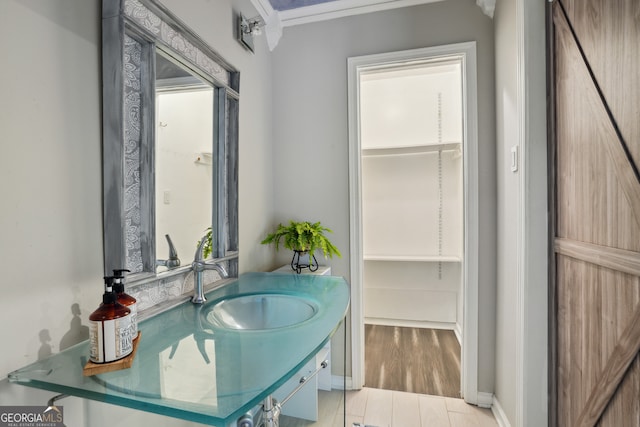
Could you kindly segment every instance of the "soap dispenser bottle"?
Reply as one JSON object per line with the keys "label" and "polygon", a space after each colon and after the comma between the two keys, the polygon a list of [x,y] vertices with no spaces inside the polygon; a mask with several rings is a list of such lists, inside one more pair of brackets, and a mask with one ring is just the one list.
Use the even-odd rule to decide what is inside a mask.
{"label": "soap dispenser bottle", "polygon": [[130,309],[131,313],[131,321],[132,339],[136,339],[138,335],[137,308],[137,299],[125,293],[125,278],[124,273],[131,271],[127,269],[114,269],[114,276],[113,289],[117,296],[117,302],[123,305]]}
{"label": "soap dispenser bottle", "polygon": [[90,339],[90,360],[95,363],[105,363],[114,361],[125,357],[131,353],[133,349],[131,330],[131,310],[117,302],[117,297],[113,289],[113,277],[105,277],[105,290],[102,304],[89,317]]}

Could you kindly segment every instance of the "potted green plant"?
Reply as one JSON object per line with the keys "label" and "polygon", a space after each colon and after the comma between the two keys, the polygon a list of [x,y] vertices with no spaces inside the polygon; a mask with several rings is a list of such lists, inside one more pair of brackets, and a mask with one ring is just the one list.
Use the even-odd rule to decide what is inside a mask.
{"label": "potted green plant", "polygon": [[[313,223],[306,221],[302,222],[298,222],[291,220],[288,226],[279,224],[275,232],[268,234],[261,244],[274,244],[277,251],[282,240],[285,248],[293,250],[294,254],[291,263],[291,268],[300,274],[302,268],[308,268],[312,271],[316,271],[319,266],[314,254],[316,249],[321,249],[325,257],[331,258],[335,255],[341,257],[340,251],[330,241],[324,233],[333,231],[322,226],[320,222]],[[308,262],[305,261],[308,255]]]}

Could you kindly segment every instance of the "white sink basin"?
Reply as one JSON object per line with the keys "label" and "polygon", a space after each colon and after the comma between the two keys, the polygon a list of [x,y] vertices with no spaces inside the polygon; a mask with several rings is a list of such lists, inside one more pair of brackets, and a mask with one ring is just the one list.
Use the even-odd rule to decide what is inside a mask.
{"label": "white sink basin", "polygon": [[204,313],[206,321],[213,326],[237,330],[265,330],[281,328],[296,325],[309,319],[317,313],[317,307],[310,301],[301,297],[283,294],[256,294],[254,295],[245,295],[222,300],[214,305]]}

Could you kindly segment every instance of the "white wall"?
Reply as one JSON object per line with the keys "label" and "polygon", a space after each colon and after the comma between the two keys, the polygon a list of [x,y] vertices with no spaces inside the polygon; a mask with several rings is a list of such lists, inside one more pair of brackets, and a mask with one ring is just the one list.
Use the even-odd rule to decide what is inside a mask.
{"label": "white wall", "polygon": [[[496,71],[497,166],[498,176],[498,262],[496,342],[496,382],[495,395],[511,426],[546,426],[548,415],[547,368],[548,268],[547,191],[545,41],[545,2],[532,2],[525,0],[498,0],[495,13]],[[520,159],[518,173],[510,173],[510,147],[518,144]]]}
{"label": "white wall", "polygon": [[520,202],[519,175],[510,171],[510,146],[518,144],[517,77],[517,67],[516,4],[511,0],[499,0],[494,15],[495,26],[496,60],[496,117],[498,197],[497,210],[497,230],[498,234],[497,257],[498,262],[496,304],[496,367],[496,375],[495,394],[509,419],[516,422],[516,353],[517,333],[516,310],[518,271],[518,210]]}
{"label": "white wall", "polygon": [[524,173],[520,180],[520,186],[523,202],[520,218],[522,226],[522,268],[519,278],[521,293],[518,303],[522,309],[522,321],[519,329],[522,373],[522,390],[518,397],[524,426],[537,426],[546,425],[548,420],[548,282],[549,260],[548,208],[547,118],[545,8],[550,3],[518,0],[518,21],[523,23],[519,38],[521,51],[520,70],[520,83],[522,96],[520,125],[523,144],[522,168]]}
{"label": "white wall", "polygon": [[[212,153],[213,127],[211,120],[213,113],[213,88],[203,90],[159,92],[156,95],[155,171],[156,199],[155,208],[156,230],[156,259],[168,259],[169,248],[164,234],[169,234],[183,265],[187,265],[196,245],[211,224],[212,212],[212,202],[202,194],[212,194],[213,168],[212,158],[204,156],[203,152]],[[157,271],[165,271],[166,267],[158,267]],[[185,221],[185,214],[190,220]]]}
{"label": "white wall", "polygon": [[[0,286],[3,296],[0,300],[0,308],[5,319],[13,319],[0,328],[0,339],[4,349],[0,364],[2,376],[37,359],[39,354],[59,351],[64,334],[80,335],[81,331],[70,328],[72,304],[78,303],[84,319],[99,301],[102,276],[100,110],[99,1],[54,2],[9,0],[0,3],[0,35],[3,63],[0,79],[3,100],[0,104],[0,128],[2,132],[2,154],[0,158],[0,190],[2,201],[0,257],[6,266]],[[17,385],[8,385],[5,378],[0,384],[0,404],[22,404],[43,405],[52,394],[31,391]],[[84,426],[80,401],[69,402],[67,420]]]}
{"label": "white wall", "polygon": [[[38,359],[39,354],[60,351],[61,343],[78,341],[84,336],[82,330],[71,327],[73,304],[78,304],[83,325],[101,300],[102,282],[101,88],[100,0],[2,0],[0,4],[0,53],[3,65],[0,69],[0,127],[2,134],[0,161],[0,193],[2,200],[0,255],[4,265],[0,289],[0,309],[6,322],[0,329],[0,341],[3,349],[0,365],[0,377]],[[256,14],[247,0],[164,0],[165,4],[241,71],[240,136],[240,271],[263,270],[272,263],[273,251],[258,244],[268,229],[273,212],[273,197],[271,155],[271,61],[264,39],[258,40],[256,55],[251,55],[235,42],[233,27],[233,9],[240,10],[251,17]],[[66,425],[89,426],[114,425],[185,425],[169,418],[68,398],[59,403],[64,406]],[[5,379],[0,382],[0,404],[42,405],[54,394],[8,383]]]}
{"label": "white wall", "polygon": [[[478,383],[481,391],[493,391],[494,370],[495,248],[495,148],[493,23],[473,2],[466,0],[451,0],[432,4],[369,14],[286,28],[282,39],[274,52],[274,139],[276,200],[274,225],[290,218],[297,219],[319,220],[334,230],[334,242],[343,252],[343,258],[329,261],[334,274],[349,278],[349,237],[347,78],[347,57],[357,56],[477,40],[478,61],[480,214],[480,326],[480,359]],[[279,262],[288,262],[289,255],[284,252],[278,255]]]}
{"label": "white wall", "polygon": [[461,63],[429,64],[417,69],[415,65],[395,70],[360,74],[360,107],[361,149],[378,148],[388,148],[392,146],[414,146],[444,142],[462,142],[462,128],[461,124],[462,104]]}

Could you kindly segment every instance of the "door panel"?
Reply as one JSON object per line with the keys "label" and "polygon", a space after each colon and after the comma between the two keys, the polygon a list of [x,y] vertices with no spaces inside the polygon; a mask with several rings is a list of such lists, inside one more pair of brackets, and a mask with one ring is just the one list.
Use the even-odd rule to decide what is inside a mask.
{"label": "door panel", "polygon": [[[564,0],[554,3],[552,32],[554,127],[552,142],[555,153],[555,171],[553,184],[555,232],[553,243],[555,274],[553,282],[555,339],[551,360],[555,360],[552,397],[556,403],[556,413],[551,415],[551,424],[561,426],[640,426],[640,247],[640,183],[634,158],[640,158],[638,89],[640,78],[636,56],[639,37],[638,28],[628,29],[633,21],[639,27],[640,14],[622,16],[640,11],[636,0],[594,1]],[[630,35],[636,38],[632,43],[625,39]]]}
{"label": "door panel", "polygon": [[634,0],[561,0],[598,84],[619,128],[624,141],[628,144],[636,164],[640,164],[640,145],[637,140],[640,133],[639,106],[637,101],[640,90],[640,18],[640,1]]}
{"label": "door panel", "polygon": [[[638,277],[619,272],[559,254],[557,258],[558,306],[558,321],[560,328],[558,335],[559,360],[558,373],[558,398],[559,426],[573,426],[583,411],[593,389],[597,386],[603,370],[612,355],[640,300]],[[621,387],[614,399],[617,403],[611,404],[607,411],[621,405],[624,406],[639,401],[634,397],[633,390],[637,390],[638,368],[627,373],[625,387]],[[604,424],[601,425],[621,426],[637,424]],[[627,415],[632,416],[632,412],[626,411]]]}
{"label": "door panel", "polygon": [[638,418],[640,402],[638,398],[640,395],[640,381],[637,379],[640,378],[640,357],[636,357],[633,364],[629,369],[629,373],[625,377],[622,383],[613,398],[610,402],[599,424],[603,426],[636,426],[640,425],[640,418]]}
{"label": "door panel", "polygon": [[557,151],[557,236],[630,250],[640,250],[640,186],[631,167],[624,164],[628,162],[614,129],[566,23],[559,19],[556,25],[556,133],[558,142]]}

